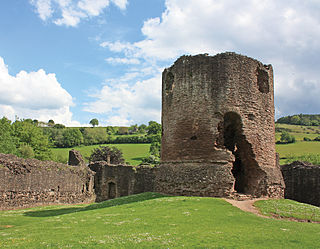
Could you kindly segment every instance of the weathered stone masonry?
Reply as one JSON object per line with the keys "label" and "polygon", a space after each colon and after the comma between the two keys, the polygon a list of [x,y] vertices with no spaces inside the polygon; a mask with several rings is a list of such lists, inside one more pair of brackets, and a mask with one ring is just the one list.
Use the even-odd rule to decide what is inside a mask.
{"label": "weathered stone masonry", "polygon": [[157,172],[156,181],[156,190],[160,192],[183,195],[216,196],[230,196],[236,192],[258,196],[266,196],[279,197],[283,196],[284,185],[279,166],[276,162],[275,149],[274,105],[273,84],[273,73],[271,65],[264,65],[258,61],[251,58],[233,53],[224,53],[213,56],[202,55],[192,56],[182,56],[169,68],[165,69],[162,78],[162,125],[163,129],[161,159],[161,164]]}
{"label": "weathered stone masonry", "polygon": [[38,205],[58,203],[73,203],[90,202],[95,199],[95,195],[93,189],[94,172],[86,167],[70,166],[53,162],[19,158],[13,155],[0,154],[0,209],[10,209],[20,207],[29,207]]}
{"label": "weathered stone masonry", "polygon": [[89,165],[90,169],[97,173],[95,174],[94,185],[96,196],[96,201],[101,201],[115,198],[119,197],[124,196],[146,192],[150,192],[154,191],[155,179],[155,168],[151,168],[147,166],[143,166],[137,167],[125,165],[112,165],[105,162],[96,162]]}
{"label": "weathered stone masonry", "polygon": [[306,163],[297,161],[290,164],[281,166],[281,169],[286,186],[285,191],[285,198],[294,200],[318,206],[320,206],[320,166],[313,165]]}

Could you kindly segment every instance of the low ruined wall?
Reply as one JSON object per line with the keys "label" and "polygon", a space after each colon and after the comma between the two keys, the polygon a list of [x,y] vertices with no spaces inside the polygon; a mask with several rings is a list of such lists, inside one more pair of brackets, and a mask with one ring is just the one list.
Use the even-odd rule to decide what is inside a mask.
{"label": "low ruined wall", "polygon": [[294,200],[318,206],[320,206],[320,166],[317,166],[302,162],[297,161],[290,164],[281,166],[281,169],[285,183],[285,198]]}
{"label": "low ruined wall", "polygon": [[163,163],[157,168],[156,177],[156,183],[155,190],[157,192],[175,195],[196,196],[208,196],[215,197],[230,196],[233,191],[234,178],[231,173],[232,164],[229,164],[225,162],[217,163],[218,162],[213,163],[207,162],[191,161],[193,162],[170,162]]}
{"label": "low ruined wall", "polygon": [[94,187],[96,195],[96,201],[102,201],[118,197],[141,193],[154,191],[154,181],[155,177],[153,168],[140,166],[136,168],[136,167],[124,165],[110,165],[106,162],[102,162],[91,163],[88,167],[96,173],[94,180]]}
{"label": "low ruined wall", "polygon": [[41,161],[33,159],[25,159],[19,158],[13,155],[0,154],[0,209],[8,209],[24,207],[28,207],[45,204],[60,203],[76,203],[89,202],[94,200],[93,183],[94,173],[86,167],[68,166],[68,165],[47,161]]}

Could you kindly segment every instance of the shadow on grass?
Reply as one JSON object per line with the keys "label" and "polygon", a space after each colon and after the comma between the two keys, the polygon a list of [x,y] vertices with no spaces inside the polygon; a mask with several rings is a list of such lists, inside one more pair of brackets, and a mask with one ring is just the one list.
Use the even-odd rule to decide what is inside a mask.
{"label": "shadow on grass", "polygon": [[131,158],[131,160],[136,161],[141,161],[146,157],[134,157],[136,158]]}
{"label": "shadow on grass", "polygon": [[123,205],[131,203],[139,202],[154,199],[166,197],[168,196],[160,194],[158,193],[149,192],[145,193],[122,197],[97,203],[96,203],[83,207],[58,208],[49,210],[32,211],[24,212],[24,216],[35,217],[49,217],[56,216],[73,213],[92,210],[111,207]]}

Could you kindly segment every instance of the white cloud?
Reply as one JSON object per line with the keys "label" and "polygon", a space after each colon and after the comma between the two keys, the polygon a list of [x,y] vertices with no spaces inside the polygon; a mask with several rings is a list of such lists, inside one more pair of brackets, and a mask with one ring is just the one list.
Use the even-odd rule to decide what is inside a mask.
{"label": "white cloud", "polygon": [[[147,67],[146,63],[157,65],[161,64],[168,66],[178,57],[183,54],[194,54],[205,53],[214,54],[227,51],[233,51],[256,58],[264,63],[273,65],[275,73],[275,91],[277,112],[283,115],[302,112],[307,113],[319,112],[320,106],[320,80],[318,75],[320,62],[320,18],[319,14],[320,6],[319,1],[311,1],[285,0],[281,1],[271,0],[245,0],[241,1],[227,0],[165,0],[166,9],[160,17],[156,17],[145,21],[141,30],[146,39],[131,43],[126,41],[107,41],[99,44],[112,52],[124,55],[128,60],[137,59],[145,62],[142,66]],[[133,94],[133,89],[127,89],[129,93]]]}
{"label": "white cloud", "polygon": [[[42,20],[52,19],[53,23],[57,25],[62,25],[75,27],[84,19],[101,15],[106,8],[111,4],[109,0],[30,0],[30,3],[35,6],[35,10],[38,14]],[[128,3],[127,0],[111,0],[113,4],[122,10],[125,10]],[[58,16],[61,12],[61,17]]]}
{"label": "white cloud", "polygon": [[126,0],[111,0],[112,2],[122,10],[125,10],[128,3],[128,1]]}
{"label": "white cloud", "polygon": [[106,59],[107,62],[111,64],[140,64],[140,61],[138,59],[134,58],[122,58],[114,57],[110,57]]}
{"label": "white cloud", "polygon": [[57,80],[55,74],[47,74],[42,68],[36,72],[29,72],[21,71],[15,76],[10,75],[3,59],[0,56],[0,112],[2,116],[6,116],[13,121],[16,115],[20,118],[28,118],[37,119],[43,121],[47,121],[51,119],[58,123],[62,123],[68,125],[74,125],[79,123],[72,121],[72,114],[69,107],[73,106],[72,96],[63,88]]}
{"label": "white cloud", "polygon": [[46,20],[52,16],[53,11],[51,7],[51,0],[33,0],[29,1],[34,5],[38,14],[41,19],[45,21]]}
{"label": "white cloud", "polygon": [[92,16],[99,16],[102,11],[102,10],[108,6],[109,6],[109,0],[80,0],[77,5],[78,7],[89,15]]}
{"label": "white cloud", "polygon": [[124,83],[103,86],[101,90],[90,96],[96,100],[85,104],[84,111],[100,114],[104,114],[109,117],[106,121],[106,125],[129,125],[135,123],[145,123],[148,121],[153,120],[160,121],[160,117],[161,89],[161,74],[158,74],[156,77],[141,81],[137,81],[134,85],[130,86]]}

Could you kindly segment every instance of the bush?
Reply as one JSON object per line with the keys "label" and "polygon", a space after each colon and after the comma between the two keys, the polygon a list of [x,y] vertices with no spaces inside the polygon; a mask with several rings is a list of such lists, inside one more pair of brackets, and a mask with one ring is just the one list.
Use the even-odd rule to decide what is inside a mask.
{"label": "bush", "polygon": [[283,133],[282,131],[281,137],[280,139],[281,143],[295,143],[296,140],[294,136],[285,131]]}
{"label": "bush", "polygon": [[19,150],[18,149],[19,155],[20,157],[27,158],[33,158],[35,155],[33,149],[30,145],[26,144],[21,144]]}
{"label": "bush", "polygon": [[153,155],[149,155],[149,156],[142,159],[142,164],[159,164],[160,162],[160,158]]}
{"label": "bush", "polygon": [[315,138],[314,137],[314,141],[320,141],[320,136],[319,136]]}
{"label": "bush", "polygon": [[304,137],[303,140],[306,141],[311,141],[313,140],[307,137]]}
{"label": "bush", "polygon": [[104,161],[108,161],[108,159],[110,159],[110,163],[113,164],[122,164],[125,162],[122,151],[115,147],[101,146],[100,147],[93,150],[89,158],[89,162]]}

